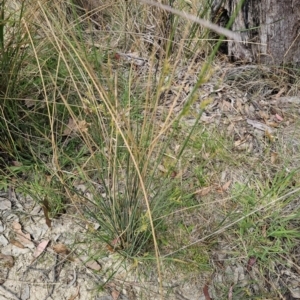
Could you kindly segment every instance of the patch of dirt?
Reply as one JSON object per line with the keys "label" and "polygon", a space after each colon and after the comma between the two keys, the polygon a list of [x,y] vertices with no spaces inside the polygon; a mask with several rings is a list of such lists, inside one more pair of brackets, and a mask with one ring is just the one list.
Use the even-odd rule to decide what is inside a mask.
{"label": "patch of dirt", "polygon": [[[81,222],[79,218],[63,215],[57,218],[51,219],[51,229],[47,225],[42,207],[34,202],[30,197],[17,194],[12,190],[7,193],[2,193],[0,200],[0,252],[0,300],[9,299],[35,300],[58,299],[73,300],[77,299],[110,300],[160,299],[158,279],[155,270],[145,270],[146,276],[142,277],[139,272],[135,272],[135,267],[126,262],[122,262],[118,254],[109,252],[105,246],[99,243],[91,243],[88,239],[88,227],[97,225],[91,222],[87,227],[88,220]],[[166,299],[192,299],[196,294],[198,299],[201,295],[201,289],[195,291],[193,283],[187,280],[183,283],[183,276],[174,277],[175,270],[165,270],[165,278],[173,278],[168,282],[163,282],[163,288]],[[100,258],[99,253],[104,253]],[[101,252],[101,248],[106,250]],[[97,258],[92,258],[97,254]]]}

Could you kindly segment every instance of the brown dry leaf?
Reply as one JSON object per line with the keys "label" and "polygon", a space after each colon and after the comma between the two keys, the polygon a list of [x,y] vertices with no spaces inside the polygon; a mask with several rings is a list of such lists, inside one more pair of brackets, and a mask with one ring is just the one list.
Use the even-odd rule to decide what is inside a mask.
{"label": "brown dry leaf", "polygon": [[202,188],[196,191],[195,194],[199,195],[200,196],[204,196],[211,192],[212,187],[205,187],[203,188]]}
{"label": "brown dry leaf", "polygon": [[279,123],[277,122],[267,121],[266,124],[271,127],[275,128],[279,127]]}
{"label": "brown dry leaf", "polygon": [[230,179],[229,181],[225,183],[222,187],[222,189],[224,192],[227,191],[232,181]]}
{"label": "brown dry leaf", "polygon": [[286,87],[284,87],[279,90],[279,91],[275,96],[276,101],[278,99],[279,99],[282,94],[286,91]]}
{"label": "brown dry leaf", "polygon": [[67,246],[61,243],[55,245],[51,248],[58,254],[64,255],[68,255],[70,252],[70,250],[66,247]]}
{"label": "brown dry leaf", "polygon": [[218,193],[223,193],[227,191],[232,181],[230,180],[227,182],[226,182],[223,186],[219,187],[216,189]]}
{"label": "brown dry leaf", "polygon": [[69,135],[75,130],[76,126],[76,123],[71,117],[68,122],[67,126],[64,131],[63,134],[63,136],[68,135]]}
{"label": "brown dry leaf", "polygon": [[263,111],[259,111],[259,114],[262,119],[267,120],[269,119],[269,115],[265,112]]}
{"label": "brown dry leaf", "polygon": [[25,248],[23,244],[18,241],[14,239],[10,240],[10,243],[15,246],[19,248],[24,249]]}
{"label": "brown dry leaf", "polygon": [[276,152],[271,152],[271,158],[270,159],[272,164],[276,164],[278,161],[278,153]]}
{"label": "brown dry leaf", "polygon": [[141,66],[145,64],[147,60],[141,57],[140,58],[139,52],[130,52],[126,53],[118,53],[119,57],[125,59],[129,62],[136,66]]}
{"label": "brown dry leaf", "polygon": [[23,163],[18,161],[12,161],[12,163],[13,165],[18,167],[23,166]]}
{"label": "brown dry leaf", "polygon": [[158,170],[164,173],[167,173],[167,171],[163,165],[159,164],[158,166]]}
{"label": "brown dry leaf", "polygon": [[237,148],[244,144],[245,144],[246,140],[244,137],[243,139],[237,140],[234,142],[234,147]]}
{"label": "brown dry leaf", "polygon": [[43,253],[47,246],[49,242],[49,240],[45,240],[43,241],[39,244],[37,246],[33,254],[34,257],[36,258],[42,254],[40,253]]}
{"label": "brown dry leaf", "polygon": [[80,131],[81,132],[87,132],[90,125],[90,123],[88,123],[84,120],[79,121],[77,122],[73,120],[75,119],[70,118],[68,122],[67,127],[65,128],[63,132],[63,136],[69,135],[72,133]]}
{"label": "brown dry leaf", "polygon": [[110,242],[111,243],[106,246],[107,250],[111,252],[115,252],[115,251],[120,249],[120,245],[121,241],[119,237],[117,238],[116,238]]}
{"label": "brown dry leaf", "polygon": [[28,248],[33,248],[35,247],[32,241],[31,242],[31,237],[29,233],[27,234],[23,233],[21,229],[21,225],[18,222],[14,221],[12,225],[13,229],[16,234],[16,239],[24,246]]}
{"label": "brown dry leaf", "polygon": [[210,158],[210,154],[206,152],[205,153],[201,153],[203,154],[201,155],[204,160],[206,160]]}
{"label": "brown dry leaf", "polygon": [[69,298],[68,300],[75,300],[77,296],[78,298],[80,295],[79,291],[79,287],[78,285],[76,293]]}
{"label": "brown dry leaf", "polygon": [[203,289],[203,292],[206,300],[211,300],[211,298],[209,294],[208,287],[208,283],[206,283]]}
{"label": "brown dry leaf", "polygon": [[222,109],[223,112],[227,112],[232,110],[233,108],[232,109],[232,104],[229,102],[225,100],[224,99],[221,105]]}
{"label": "brown dry leaf", "polygon": [[85,265],[89,268],[96,271],[100,271],[102,268],[100,264],[96,261],[88,261]]}
{"label": "brown dry leaf", "polygon": [[13,256],[5,255],[0,253],[0,264],[2,268],[4,267],[8,268],[12,268],[14,265],[14,258]]}
{"label": "brown dry leaf", "polygon": [[265,124],[257,121],[255,120],[247,119],[247,124],[248,124],[259,130],[264,131],[264,132],[267,131],[271,133],[273,132],[273,129]]}
{"label": "brown dry leaf", "polygon": [[183,170],[180,170],[177,174],[176,172],[176,176],[173,178],[178,178],[176,179],[181,178],[182,178],[185,173],[185,170],[181,169]]}
{"label": "brown dry leaf", "polygon": [[115,249],[109,245],[106,245],[106,247],[108,251],[113,253],[114,251],[115,253]]}
{"label": "brown dry leaf", "polygon": [[117,300],[119,298],[120,294],[121,293],[116,290],[112,290],[111,295],[113,299],[113,300]]}

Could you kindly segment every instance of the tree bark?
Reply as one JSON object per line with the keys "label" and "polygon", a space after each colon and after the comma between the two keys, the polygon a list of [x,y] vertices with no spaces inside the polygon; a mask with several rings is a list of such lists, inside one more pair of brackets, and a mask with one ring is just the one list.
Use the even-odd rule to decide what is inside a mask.
{"label": "tree bark", "polygon": [[[228,40],[228,55],[235,61],[252,62],[277,65],[284,64],[300,65],[300,0],[244,0],[242,5],[230,29],[239,34],[243,43],[238,43]],[[212,12],[213,20],[218,24],[218,15],[224,16],[226,13],[228,18],[234,15],[237,8],[241,0],[214,0],[212,7]]]}

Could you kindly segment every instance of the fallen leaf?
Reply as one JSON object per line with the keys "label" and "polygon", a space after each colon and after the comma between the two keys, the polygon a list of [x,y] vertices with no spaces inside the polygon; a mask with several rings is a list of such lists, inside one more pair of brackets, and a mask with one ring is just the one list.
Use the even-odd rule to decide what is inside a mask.
{"label": "fallen leaf", "polygon": [[270,127],[276,128],[279,127],[279,126],[278,122],[267,121],[266,124]]}
{"label": "fallen leaf", "polygon": [[67,255],[71,252],[70,251],[64,244],[60,243],[55,245],[51,248],[58,254],[65,255]]}
{"label": "fallen leaf", "polygon": [[63,132],[63,136],[70,135],[70,134],[78,131],[82,132],[86,132],[88,131],[88,127],[92,124],[86,122],[85,120],[78,121],[74,121],[74,119],[70,118],[68,122],[67,126],[64,130]]}
{"label": "fallen leaf", "polygon": [[159,164],[158,166],[158,170],[164,173],[167,173],[167,171],[163,165]]}
{"label": "fallen leaf", "polygon": [[114,252],[115,252],[114,248],[108,244],[106,247],[108,251],[113,253]]}
{"label": "fallen leaf", "polygon": [[120,294],[121,293],[116,290],[112,290],[111,295],[113,299],[113,300],[117,300],[119,298]]}
{"label": "fallen leaf", "polygon": [[100,264],[96,261],[88,261],[85,265],[89,268],[96,271],[100,271],[102,268]]}
{"label": "fallen leaf", "polygon": [[33,257],[36,258],[41,255],[42,252],[43,254],[43,250],[44,252],[49,242],[49,240],[45,240],[43,241],[39,244],[37,246],[33,254]]}
{"label": "fallen leaf", "polygon": [[15,246],[19,248],[24,249],[25,248],[23,244],[18,241],[14,239],[10,240],[10,243]]}
{"label": "fallen leaf", "polygon": [[0,254],[0,263],[2,269],[4,267],[11,268],[14,266],[14,257],[9,255],[5,255],[1,253]]}
{"label": "fallen leaf", "polygon": [[262,119],[266,120],[270,117],[269,116],[266,112],[262,111],[259,111],[259,114]]}
{"label": "fallen leaf", "polygon": [[250,257],[247,264],[247,271],[251,271],[252,267],[256,262],[256,258],[254,257]]}
{"label": "fallen leaf", "polygon": [[229,181],[225,183],[222,187],[222,189],[224,192],[227,191],[232,181],[230,179]]}
{"label": "fallen leaf", "polygon": [[278,153],[276,152],[271,152],[271,158],[270,159],[272,164],[276,164],[278,160]]}
{"label": "fallen leaf", "polygon": [[[147,60],[139,56],[139,52],[129,52],[127,53],[116,53],[119,60],[120,59],[124,59],[136,66],[141,66],[145,64]],[[115,56],[116,58],[116,55]]]}
{"label": "fallen leaf", "polygon": [[206,300],[211,300],[211,298],[209,294],[208,288],[208,284],[206,283],[203,289],[203,292]]}
{"label": "fallen leaf", "polygon": [[204,196],[211,192],[211,189],[213,188],[209,187],[205,187],[203,188],[202,188],[196,191],[195,194],[199,195],[200,196]]}
{"label": "fallen leaf", "polygon": [[63,132],[63,136],[68,135],[69,135],[75,130],[76,126],[76,123],[71,117],[68,122],[67,126]]}
{"label": "fallen leaf", "polygon": [[23,166],[23,163],[21,162],[16,161],[12,161],[12,163],[13,165],[18,167]]}
{"label": "fallen leaf", "polygon": [[246,143],[247,139],[243,138],[243,139],[236,140],[234,143],[234,147],[237,148]]}
{"label": "fallen leaf", "polygon": [[219,193],[223,193],[227,191],[232,181],[230,180],[227,182],[222,186],[217,188],[216,191]]}
{"label": "fallen leaf", "polygon": [[247,119],[247,123],[250,125],[251,125],[255,128],[262,131],[267,131],[271,133],[273,132],[273,129],[265,124],[257,121],[255,120]]}
{"label": "fallen leaf", "polygon": [[286,87],[282,87],[284,88],[281,88],[277,94],[275,95],[275,99],[281,98],[279,97],[286,91]]}
{"label": "fallen leaf", "polygon": [[283,117],[280,116],[280,115],[276,113],[275,116],[277,120],[281,122],[282,120],[283,122]]}
{"label": "fallen leaf", "polygon": [[29,233],[27,234],[23,233],[21,229],[21,225],[17,222],[15,220],[12,224],[13,229],[16,234],[16,240],[17,240],[26,247],[29,248],[33,249],[35,246],[31,240],[31,237]]}

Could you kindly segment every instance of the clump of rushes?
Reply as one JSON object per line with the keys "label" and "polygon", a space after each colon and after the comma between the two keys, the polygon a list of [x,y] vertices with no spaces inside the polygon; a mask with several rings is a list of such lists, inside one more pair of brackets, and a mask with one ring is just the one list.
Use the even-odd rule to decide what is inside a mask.
{"label": "clump of rushes", "polygon": [[[93,233],[124,257],[135,257],[151,253],[155,256],[159,270],[161,265],[159,245],[166,227],[166,217],[177,204],[173,198],[175,182],[179,182],[175,174],[180,172],[179,162],[192,132],[198,124],[188,129],[180,126],[178,121],[183,115],[188,114],[189,107],[195,99],[195,89],[189,94],[186,102],[182,106],[184,114],[180,115],[175,113],[175,105],[180,100],[178,96],[167,106],[163,107],[163,96],[171,87],[176,74],[176,69],[185,55],[184,42],[176,45],[175,40],[169,37],[179,30],[180,18],[172,17],[170,30],[164,32],[165,46],[155,45],[149,48],[149,42],[140,38],[138,34],[131,36],[132,28],[137,25],[133,20],[133,15],[142,15],[147,23],[157,20],[158,12],[164,19],[168,13],[153,7],[153,16],[148,14],[149,8],[138,3],[133,10],[129,10],[120,2],[115,11],[106,6],[108,12],[122,15],[122,20],[126,20],[126,31],[120,33],[118,19],[114,19],[111,34],[98,33],[106,44],[101,48],[92,36],[85,33],[91,25],[84,22],[85,15],[76,18],[76,9],[67,10],[71,14],[67,19],[60,5],[38,4],[33,20],[38,26],[39,39],[32,33],[29,20],[25,20],[25,33],[28,38],[26,64],[23,68],[23,73],[30,72],[30,78],[21,77],[20,83],[23,88],[22,95],[26,100],[21,101],[23,118],[22,122],[31,126],[21,134],[26,136],[30,159],[27,163],[23,157],[18,159],[19,164],[10,166],[10,171],[31,179],[23,182],[19,181],[14,185],[20,190],[30,194],[43,205],[48,205],[51,217],[70,206],[76,207],[78,213],[86,220],[95,220],[101,227]],[[120,41],[118,52],[126,52],[128,48],[136,47],[148,48],[147,69],[121,59],[115,53],[117,49],[111,50],[116,39]],[[196,85],[200,87],[208,66],[204,66],[203,71],[196,75]],[[80,193],[76,187],[81,184],[85,185],[92,197]],[[188,28],[192,23],[188,22],[182,37],[188,38]],[[203,110],[200,109],[196,116],[198,121]],[[44,173],[45,177],[33,174],[37,172]],[[175,55],[170,55],[171,45]],[[30,91],[34,97],[28,97]],[[143,28],[135,28],[141,32]]]}
{"label": "clump of rushes", "polygon": [[[284,249],[282,233],[286,230],[285,238],[292,246],[298,237],[289,220],[294,217],[286,211],[285,220],[273,215],[267,208],[276,207],[273,198],[282,196],[291,186],[292,178],[272,173],[273,187],[267,191],[268,181],[249,187],[243,178],[242,183],[231,182],[220,184],[220,176],[240,167],[257,171],[257,161],[240,153],[232,153],[233,141],[215,127],[212,131],[198,124],[203,111],[212,99],[204,99],[200,104],[201,86],[213,73],[217,47],[212,50],[205,39],[207,31],[194,23],[156,7],[149,6],[138,1],[116,1],[112,4],[104,4],[85,12],[79,0],[74,5],[63,1],[48,2],[24,1],[15,14],[6,9],[8,2],[1,2],[0,40],[1,46],[0,131],[4,133],[0,140],[1,175],[0,187],[12,186],[24,193],[29,194],[46,208],[51,218],[63,213],[75,212],[81,221],[98,225],[96,230],[91,230],[92,237],[105,243],[110,251],[118,252],[121,257],[155,261],[162,285],[162,265],[173,260],[190,271],[208,270],[210,252],[217,244],[218,237],[225,234],[228,241],[231,234],[249,242],[247,255],[256,255],[266,262],[271,252],[263,253],[266,242]],[[209,11],[207,5],[197,7],[190,2],[170,1],[171,7],[202,15]],[[258,218],[268,224],[264,238],[259,238]],[[250,243],[251,233],[257,234],[256,242]],[[232,185],[231,198],[223,197]]]}
{"label": "clump of rushes", "polygon": [[24,11],[24,7],[22,4],[18,11],[12,11],[9,6],[9,1],[2,1],[0,4],[0,66],[1,70],[0,79],[0,129],[1,133],[0,146],[0,163],[2,167],[9,161],[16,158],[24,149],[24,145],[21,139],[22,115],[21,111],[22,107],[22,103],[14,98],[17,94],[16,90],[20,88],[18,86],[21,70],[27,51],[25,46],[27,42],[27,38],[22,25],[22,19]]}

